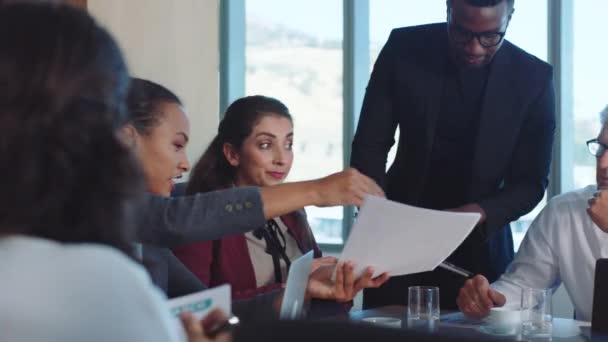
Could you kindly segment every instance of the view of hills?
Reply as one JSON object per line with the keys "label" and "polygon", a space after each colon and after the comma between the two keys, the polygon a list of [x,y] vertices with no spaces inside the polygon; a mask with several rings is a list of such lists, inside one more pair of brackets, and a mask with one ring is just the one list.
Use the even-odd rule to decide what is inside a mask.
{"label": "view of hills", "polygon": [[[247,23],[246,76],[246,91],[248,95],[261,94],[278,98],[288,106],[294,117],[295,139],[294,143],[295,159],[289,180],[300,180],[316,178],[341,170],[343,166],[342,99],[342,41],[333,39],[322,39],[284,25],[248,17]],[[574,187],[581,187],[594,182],[594,158],[588,154],[584,142],[598,135],[599,123],[597,116],[576,117],[574,136],[573,156],[574,162]],[[310,207],[309,212],[317,238],[320,242],[341,243],[341,228],[342,208],[319,209]],[[523,234],[541,207],[524,217],[514,225],[516,240],[523,238]],[[370,42],[370,61],[374,61],[384,42]]]}

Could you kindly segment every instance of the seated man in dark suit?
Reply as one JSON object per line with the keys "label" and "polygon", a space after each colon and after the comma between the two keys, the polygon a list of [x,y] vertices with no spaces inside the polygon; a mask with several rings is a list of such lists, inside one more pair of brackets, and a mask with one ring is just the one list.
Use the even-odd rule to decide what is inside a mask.
{"label": "seated man in dark suit", "polygon": [[[447,23],[394,29],[379,55],[368,85],[357,130],[352,147],[352,165],[375,180],[385,189],[388,199],[430,209],[481,213],[481,219],[477,226],[448,260],[475,273],[481,273],[493,282],[502,274],[513,258],[513,243],[509,223],[532,210],[542,198],[547,184],[555,124],[554,111],[554,95],[551,66],[526,52],[504,39],[514,8],[514,0],[447,0]],[[408,285],[434,285],[440,287],[442,308],[456,309],[456,296],[465,279],[438,268],[436,271],[394,278],[381,288],[365,290],[364,307],[372,307],[405,302]],[[393,143],[397,126],[400,132],[396,159],[386,173],[387,154]]]}

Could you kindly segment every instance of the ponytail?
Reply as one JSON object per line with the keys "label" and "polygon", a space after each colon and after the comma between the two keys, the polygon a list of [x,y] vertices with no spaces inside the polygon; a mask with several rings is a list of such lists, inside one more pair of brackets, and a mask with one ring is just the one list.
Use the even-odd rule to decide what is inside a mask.
{"label": "ponytail", "polygon": [[220,135],[216,135],[191,172],[191,176],[186,188],[186,194],[194,194],[200,192],[206,192],[224,189],[231,187],[234,179],[234,168],[228,162],[224,156],[223,149],[223,143],[219,136]]}

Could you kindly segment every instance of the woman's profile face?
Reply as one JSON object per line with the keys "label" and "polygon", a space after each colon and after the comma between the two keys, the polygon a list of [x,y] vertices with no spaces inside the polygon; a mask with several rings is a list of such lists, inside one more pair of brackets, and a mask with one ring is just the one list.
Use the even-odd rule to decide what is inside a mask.
{"label": "woman's profile face", "polygon": [[292,149],[293,139],[293,122],[287,118],[272,114],[263,117],[254,127],[251,133],[244,141],[239,151],[235,151],[231,147],[225,148],[225,156],[230,164],[237,169],[235,183],[238,186],[270,186],[282,183],[288,175],[294,158]]}
{"label": "woman's profile face", "polygon": [[148,135],[136,135],[134,150],[143,167],[147,191],[154,194],[165,196],[169,196],[174,188],[176,179],[181,178],[183,173],[191,168],[185,151],[189,138],[189,121],[182,107],[178,103],[163,102],[158,105],[156,110],[160,111],[160,119],[158,124],[152,128]]}

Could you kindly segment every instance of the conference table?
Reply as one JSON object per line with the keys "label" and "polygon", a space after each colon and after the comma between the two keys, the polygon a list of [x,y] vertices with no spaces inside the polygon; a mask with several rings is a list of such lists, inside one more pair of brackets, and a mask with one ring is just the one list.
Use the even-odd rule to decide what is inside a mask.
{"label": "conference table", "polygon": [[[608,336],[599,337],[595,335],[591,339],[590,326],[590,322],[577,321],[573,319],[557,318],[553,318],[553,337],[552,341],[565,342],[600,341],[608,341]],[[460,324],[454,318],[461,314],[453,312],[449,312],[445,313],[442,311],[441,319],[433,331],[443,335],[453,333],[473,339],[482,341],[487,339],[498,340],[514,341],[521,340],[516,336],[499,336],[486,334],[480,331],[479,326]],[[407,326],[406,313],[406,306],[396,306],[388,306],[372,309],[351,312],[347,315],[337,316],[333,319],[342,320],[347,319],[354,322],[362,321],[366,318],[379,317],[401,318],[402,326]]]}

